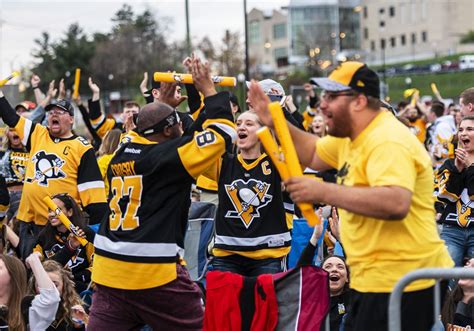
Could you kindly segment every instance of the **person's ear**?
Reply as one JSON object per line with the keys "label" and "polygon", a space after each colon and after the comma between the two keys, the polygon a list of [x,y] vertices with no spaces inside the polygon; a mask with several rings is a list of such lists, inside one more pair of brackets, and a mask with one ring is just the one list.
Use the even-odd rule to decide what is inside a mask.
{"label": "person's ear", "polygon": [[362,94],[358,94],[353,100],[354,106],[354,110],[357,112],[359,112],[363,110],[367,107],[368,101],[367,97],[366,96]]}
{"label": "person's ear", "polygon": [[165,129],[164,127],[163,134],[166,137],[170,137],[172,134],[172,127],[166,127]]}
{"label": "person's ear", "polygon": [[158,99],[160,97],[160,93],[158,89],[152,89],[152,95],[154,99]]}

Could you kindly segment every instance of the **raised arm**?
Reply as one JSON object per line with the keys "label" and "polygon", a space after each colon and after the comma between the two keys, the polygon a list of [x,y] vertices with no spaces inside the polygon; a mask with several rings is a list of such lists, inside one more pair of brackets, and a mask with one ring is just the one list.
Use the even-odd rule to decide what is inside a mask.
{"label": "raised arm", "polygon": [[0,116],[7,126],[11,127],[15,127],[20,119],[20,117],[16,112],[11,106],[4,96],[3,91],[0,90]]}
{"label": "raised arm", "polygon": [[30,326],[32,330],[45,330],[55,319],[56,313],[59,306],[60,299],[60,295],[58,290],[46,272],[42,264],[38,253],[35,252],[28,256],[25,261],[26,265],[30,267],[34,275],[39,291],[39,295],[36,295],[32,302],[28,312]]}
{"label": "raised arm", "polygon": [[[331,167],[319,158],[316,152],[316,142],[319,138],[316,136],[299,129],[289,123],[288,124],[289,130],[298,155],[299,160],[302,165],[317,170],[324,170],[331,169]],[[254,109],[258,115],[263,124],[273,129],[273,122],[268,108],[270,101],[256,81],[252,81],[249,91],[249,97]]]}
{"label": "raised arm", "polygon": [[35,98],[37,104],[40,104],[42,100],[43,100],[45,96],[41,90],[40,91],[39,85],[41,81],[40,77],[38,75],[34,74],[33,75],[30,81],[31,85],[32,88],[34,92]]}

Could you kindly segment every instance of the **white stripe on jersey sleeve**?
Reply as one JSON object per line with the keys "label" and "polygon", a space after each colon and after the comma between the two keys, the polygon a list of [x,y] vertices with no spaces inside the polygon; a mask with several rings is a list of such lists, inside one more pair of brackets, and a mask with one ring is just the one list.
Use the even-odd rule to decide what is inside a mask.
{"label": "white stripe on jersey sleeve", "polygon": [[215,122],[208,125],[207,128],[211,128],[214,126],[225,132],[225,133],[231,137],[232,141],[232,143],[235,143],[237,136],[236,130],[232,127],[228,125],[221,123],[215,123]]}
{"label": "white stripe on jersey sleeve", "polygon": [[77,185],[79,193],[80,192],[85,191],[85,190],[93,188],[105,188],[104,182],[100,180],[101,181],[94,181],[82,183]]}
{"label": "white stripe on jersey sleeve", "polygon": [[91,124],[94,129],[96,129],[105,121],[105,117],[102,113],[100,116],[100,117],[92,121],[97,124],[92,124],[91,122]]}
{"label": "white stripe on jersey sleeve", "polygon": [[25,147],[27,145],[28,139],[30,135],[32,126],[33,124],[31,120],[25,118],[24,128],[23,131],[23,136],[22,143]]}

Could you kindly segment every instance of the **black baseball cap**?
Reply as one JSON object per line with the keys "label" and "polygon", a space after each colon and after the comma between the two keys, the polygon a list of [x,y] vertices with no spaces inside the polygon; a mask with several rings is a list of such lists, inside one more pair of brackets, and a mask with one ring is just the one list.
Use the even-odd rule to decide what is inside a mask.
{"label": "black baseball cap", "polygon": [[74,116],[74,109],[70,102],[66,101],[68,100],[61,99],[59,100],[54,101],[45,107],[45,111],[49,111],[53,109],[55,107],[62,109],[69,113],[72,116]]}
{"label": "black baseball cap", "polygon": [[229,96],[230,102],[238,107],[238,112],[241,112],[241,108],[240,107],[237,96],[231,92],[229,92]]}
{"label": "black baseball cap", "polygon": [[146,94],[152,95],[150,94],[152,94],[152,90],[155,89],[160,89],[161,83],[152,79],[151,82],[151,89],[149,89],[149,90],[144,93]]}
{"label": "black baseball cap", "polygon": [[371,96],[380,99],[380,82],[377,73],[366,66],[364,63],[353,61],[349,61],[341,64],[326,78],[311,78],[310,82],[316,85],[322,89],[331,92],[340,92],[350,90],[354,90],[367,96]]}

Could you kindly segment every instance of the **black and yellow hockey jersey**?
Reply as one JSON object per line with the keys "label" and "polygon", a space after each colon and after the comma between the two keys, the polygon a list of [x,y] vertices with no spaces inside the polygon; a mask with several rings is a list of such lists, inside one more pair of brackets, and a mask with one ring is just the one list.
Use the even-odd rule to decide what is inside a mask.
{"label": "black and yellow hockey jersey", "polygon": [[8,186],[23,184],[24,177],[26,172],[26,167],[28,163],[29,159],[29,154],[26,150],[22,149],[16,149],[12,148],[6,150],[4,155],[0,161],[0,172],[5,178],[6,182]]}
{"label": "black and yellow hockey jersey", "polygon": [[438,200],[445,204],[439,223],[454,224],[464,228],[474,226],[474,166],[471,166],[461,172],[459,172],[455,166],[454,159],[448,159],[443,164],[436,172],[435,177],[435,194]]}
{"label": "black and yellow hockey jersey", "polygon": [[117,128],[123,131],[123,123],[118,122],[113,118],[108,118],[101,112],[100,103],[99,101],[88,100],[89,110],[89,114],[90,120],[92,127],[100,138],[103,139],[107,133],[113,129]]}
{"label": "black and yellow hockey jersey", "polygon": [[276,169],[268,156],[264,153],[257,159],[249,162],[244,160],[241,155],[226,153],[223,158],[218,181],[219,204],[216,219],[216,234],[213,254],[217,256],[224,256],[236,254],[256,259],[277,258],[287,255],[290,249],[291,235],[287,218],[293,215],[285,213],[285,204],[291,204],[291,201],[284,201],[281,186],[281,179]]}
{"label": "black and yellow hockey jersey", "polygon": [[0,174],[0,231],[2,227],[2,225],[1,227],[2,222],[6,215],[6,213],[9,207],[10,199],[9,193],[8,191],[6,182],[4,177]]}
{"label": "black and yellow hockey jersey", "polygon": [[203,172],[219,159],[225,150],[226,140],[234,141],[236,136],[227,93],[223,92],[205,99],[208,119],[203,124],[204,131],[174,139],[158,144],[143,137],[134,135],[116,151],[108,170],[108,177],[110,185],[110,213],[104,220],[95,239],[95,257],[92,279],[96,283],[115,288],[136,290],[160,286],[175,280],[178,246],[183,246],[189,210],[191,186],[194,180]]}
{"label": "black and yellow hockey jersey", "polygon": [[103,182],[92,147],[86,139],[76,136],[65,139],[51,137],[47,128],[17,115],[5,98],[0,98],[0,113],[5,122],[14,128],[22,141],[23,145],[30,151],[30,159],[27,166],[22,194],[17,219],[26,222],[34,222],[39,225],[44,225],[47,221],[47,207],[43,200],[44,196],[51,196],[58,193],[69,193],[78,203],[82,205],[90,217],[91,223],[96,223],[97,214],[103,214],[106,200]]}
{"label": "black and yellow hockey jersey", "polygon": [[84,246],[80,246],[75,250],[69,247],[67,244],[68,237],[70,233],[69,231],[62,233],[53,228],[55,240],[47,241],[44,236],[40,235],[34,248],[33,251],[41,254],[44,259],[51,259],[56,261],[71,271],[76,281],[80,281],[86,283],[90,282],[90,278],[94,252],[93,239],[94,234],[92,230],[87,230],[87,239],[90,241]]}

